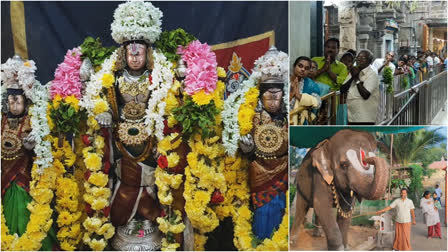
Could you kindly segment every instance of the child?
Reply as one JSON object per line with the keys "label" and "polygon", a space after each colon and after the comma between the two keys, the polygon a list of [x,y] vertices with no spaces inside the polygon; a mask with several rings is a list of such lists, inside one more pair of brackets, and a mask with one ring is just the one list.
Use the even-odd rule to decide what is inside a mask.
{"label": "child", "polygon": [[441,209],[441,205],[437,198],[437,195],[434,191],[433,195],[434,205],[439,211]]}

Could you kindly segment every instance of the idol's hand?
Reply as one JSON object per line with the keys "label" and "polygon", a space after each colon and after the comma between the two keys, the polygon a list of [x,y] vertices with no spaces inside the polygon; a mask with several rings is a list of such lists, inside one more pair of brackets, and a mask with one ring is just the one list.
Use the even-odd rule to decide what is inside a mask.
{"label": "idol's hand", "polygon": [[103,113],[98,114],[95,118],[100,126],[108,128],[112,126],[112,117],[111,113],[107,112],[103,112]]}
{"label": "idol's hand", "polygon": [[23,146],[28,150],[29,150],[33,149],[36,144],[35,140],[34,139],[31,135],[29,135],[23,139]]}
{"label": "idol's hand", "polygon": [[241,137],[239,144],[239,145],[241,149],[244,153],[248,153],[252,151],[253,150],[255,146],[254,141],[252,135],[248,134],[246,135]]}

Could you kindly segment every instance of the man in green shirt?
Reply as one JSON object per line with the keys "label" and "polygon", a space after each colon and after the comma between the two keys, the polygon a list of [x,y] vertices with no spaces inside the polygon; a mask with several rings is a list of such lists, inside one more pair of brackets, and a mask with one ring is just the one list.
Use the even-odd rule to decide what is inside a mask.
{"label": "man in green shirt", "polygon": [[313,77],[316,77],[316,82],[320,82],[330,86],[332,90],[338,90],[345,80],[348,74],[347,68],[344,64],[335,59],[338,54],[340,44],[338,39],[334,38],[330,38],[325,42],[324,47],[324,57],[315,57],[311,59],[318,63],[318,71],[315,72]]}

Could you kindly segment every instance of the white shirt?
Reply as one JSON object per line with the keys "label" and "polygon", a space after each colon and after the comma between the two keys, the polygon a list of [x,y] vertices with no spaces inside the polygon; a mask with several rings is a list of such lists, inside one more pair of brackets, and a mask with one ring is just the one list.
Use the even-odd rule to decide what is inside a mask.
{"label": "white shirt", "polygon": [[397,213],[395,221],[399,223],[410,223],[411,221],[411,217],[410,210],[415,208],[413,203],[411,199],[405,198],[407,199],[403,200],[400,198],[392,202],[393,203],[389,206],[392,208],[396,208],[396,213]]}
{"label": "white shirt", "polygon": [[437,198],[438,196],[440,199],[442,191],[440,188],[437,188],[436,187],[435,192],[437,194]]}
{"label": "white shirt", "polygon": [[428,65],[429,71],[430,72],[432,72],[433,71],[433,67],[434,63],[433,58],[430,56],[429,55],[426,59]]}
{"label": "white shirt", "polygon": [[[381,72],[378,73],[378,68],[379,70],[382,67],[385,61],[385,59],[379,58],[380,59],[376,59],[372,64],[372,65],[376,70],[376,71],[378,74],[380,82],[381,80],[382,82],[383,78],[382,73],[383,73],[384,67],[383,68],[381,71]],[[394,74],[396,68],[394,64],[391,62],[389,62],[388,67],[390,67],[392,71],[392,74]]]}
{"label": "white shirt", "polygon": [[441,63],[441,61],[437,56],[435,57],[434,58],[434,65],[437,65]]}
{"label": "white shirt", "polygon": [[422,208],[422,212],[424,215],[425,220],[428,227],[435,225],[440,222],[440,218],[438,210],[435,210],[434,202],[431,196],[430,200],[423,197],[420,201],[420,207]]}
{"label": "white shirt", "polygon": [[[362,70],[359,74],[359,79],[363,84],[364,87],[370,94],[369,98],[366,100],[362,97],[358,90],[358,88],[354,80],[352,83],[348,91],[347,100],[347,106],[348,122],[377,122],[379,100],[379,81],[377,71],[374,67],[368,66]],[[351,79],[351,74],[349,74],[346,79],[344,83]]]}

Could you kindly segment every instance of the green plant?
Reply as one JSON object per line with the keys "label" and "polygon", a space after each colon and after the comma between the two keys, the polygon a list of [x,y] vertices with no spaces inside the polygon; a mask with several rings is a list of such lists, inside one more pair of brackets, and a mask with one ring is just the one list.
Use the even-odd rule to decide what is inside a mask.
{"label": "green plant", "polygon": [[394,92],[393,85],[393,75],[392,70],[389,66],[385,67],[382,74],[383,78],[383,81],[386,86],[387,84],[387,90],[386,88],[387,93],[392,93]]}
{"label": "green plant", "polygon": [[408,187],[408,186],[404,179],[396,178],[391,180],[391,188],[392,190],[397,188],[401,190],[403,188]]}
{"label": "green plant", "polygon": [[93,39],[95,38],[88,36],[81,45],[81,50],[82,54],[81,59],[89,58],[94,68],[100,66],[106,58],[107,58],[116,50],[116,46],[107,47],[103,47],[100,38]]}
{"label": "green plant", "polygon": [[187,137],[194,133],[200,133],[204,139],[211,137],[214,132],[213,126],[215,126],[215,117],[219,112],[215,105],[213,100],[208,104],[199,106],[189,97],[182,106],[173,110],[175,119],[182,125],[183,129],[182,133]]}
{"label": "green plant", "polygon": [[414,200],[414,202],[418,202],[419,197],[422,193],[424,188],[422,183],[423,179],[423,167],[419,165],[415,164],[413,164],[408,167],[412,168],[410,172],[411,177],[409,187],[409,193],[410,198]]}
{"label": "green plant", "polygon": [[50,109],[50,117],[55,124],[54,128],[56,133],[75,133],[75,134],[79,132],[79,124],[83,117],[84,113],[79,112],[81,111],[76,111],[74,107],[69,104],[64,102],[60,102],[58,109]]}
{"label": "green plant", "polygon": [[188,33],[184,30],[182,28],[178,28],[178,29],[170,31],[166,31],[162,32],[159,39],[155,43],[156,48],[160,49],[162,53],[166,56],[168,60],[172,62],[176,62],[180,59],[180,55],[176,54],[179,45],[184,46],[188,45],[191,41],[198,40],[194,36]]}

